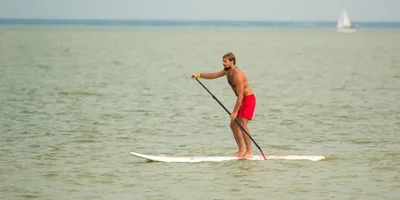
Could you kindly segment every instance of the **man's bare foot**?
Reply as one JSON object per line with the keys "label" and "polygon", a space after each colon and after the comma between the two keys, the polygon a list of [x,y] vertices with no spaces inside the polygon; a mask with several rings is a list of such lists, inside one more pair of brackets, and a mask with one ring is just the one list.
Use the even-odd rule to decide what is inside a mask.
{"label": "man's bare foot", "polygon": [[241,154],[243,155],[238,157],[241,159],[246,159],[254,157],[252,156],[254,155],[250,152],[247,152],[243,154]]}
{"label": "man's bare foot", "polygon": [[239,151],[234,154],[232,156],[240,157],[241,156],[246,152],[243,151]]}

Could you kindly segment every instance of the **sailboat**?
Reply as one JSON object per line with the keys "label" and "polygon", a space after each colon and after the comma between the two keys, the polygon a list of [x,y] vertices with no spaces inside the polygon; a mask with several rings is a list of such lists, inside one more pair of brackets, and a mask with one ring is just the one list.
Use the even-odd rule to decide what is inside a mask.
{"label": "sailboat", "polygon": [[337,22],[337,31],[340,32],[344,32],[349,33],[356,32],[356,28],[355,27],[351,22],[347,13],[346,9],[343,9],[341,12],[340,16]]}

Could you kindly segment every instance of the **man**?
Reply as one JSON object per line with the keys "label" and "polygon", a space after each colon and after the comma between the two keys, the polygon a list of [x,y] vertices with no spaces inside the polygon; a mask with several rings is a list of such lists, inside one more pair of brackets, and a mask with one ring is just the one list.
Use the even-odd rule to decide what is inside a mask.
{"label": "man", "polygon": [[[254,113],[256,101],[255,96],[252,91],[248,82],[246,75],[236,65],[236,59],[233,53],[226,53],[222,58],[224,69],[220,71],[211,73],[196,73],[191,75],[192,78],[215,79],[224,76],[226,76],[229,84],[232,88],[234,92],[237,97],[236,103],[233,111],[230,116],[231,120],[230,127],[233,133],[235,139],[238,146],[238,152],[232,155],[237,157],[244,159],[253,157],[251,139],[240,128],[235,121],[235,117],[237,120],[246,131],[246,132],[250,134],[247,127],[248,121],[252,120]],[[246,149],[244,148],[243,139],[246,146]]]}

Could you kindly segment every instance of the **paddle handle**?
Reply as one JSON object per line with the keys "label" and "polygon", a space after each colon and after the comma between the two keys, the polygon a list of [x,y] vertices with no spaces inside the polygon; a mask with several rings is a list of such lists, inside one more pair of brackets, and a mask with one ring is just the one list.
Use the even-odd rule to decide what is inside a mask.
{"label": "paddle handle", "polygon": [[[264,159],[266,160],[266,158],[262,150],[259,146],[250,135],[242,126],[235,117],[234,121],[236,122],[243,132],[247,133],[246,134],[252,141],[260,151]],[[229,115],[231,115],[230,111],[211,93],[198,79],[197,76],[195,79],[199,82],[208,93],[220,104]]]}

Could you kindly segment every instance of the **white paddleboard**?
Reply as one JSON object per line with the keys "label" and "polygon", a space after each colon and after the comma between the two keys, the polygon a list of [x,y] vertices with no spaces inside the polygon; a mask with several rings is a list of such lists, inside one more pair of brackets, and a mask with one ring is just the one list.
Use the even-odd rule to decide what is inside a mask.
{"label": "white paddleboard", "polygon": [[[230,156],[196,156],[192,157],[172,156],[167,156],[163,155],[159,156],[148,155],[132,152],[130,152],[131,154],[140,158],[146,159],[150,161],[167,162],[180,162],[187,163],[208,162],[219,162],[223,161],[240,160],[238,157]],[[278,156],[268,155],[270,156],[265,156],[267,160],[274,159],[295,160],[301,160],[318,161],[325,160],[325,156],[318,156],[296,155]],[[245,160],[264,160],[263,156],[257,155],[253,157]]]}

